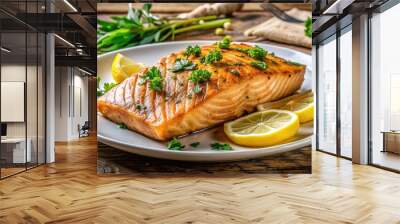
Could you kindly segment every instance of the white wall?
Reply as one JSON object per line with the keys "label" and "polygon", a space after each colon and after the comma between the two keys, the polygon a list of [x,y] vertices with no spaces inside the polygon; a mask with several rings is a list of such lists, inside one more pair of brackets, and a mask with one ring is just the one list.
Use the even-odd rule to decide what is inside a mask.
{"label": "white wall", "polygon": [[88,78],[82,75],[85,75],[75,68],[67,67],[56,67],[56,76],[55,107],[55,141],[68,141],[79,138],[78,124],[83,125],[88,119]]}
{"label": "white wall", "polygon": [[[1,68],[1,81],[12,81],[25,82],[26,69],[25,65],[11,64],[7,65],[2,65]],[[9,122],[11,123],[7,123],[7,137],[25,137],[25,122]],[[28,89],[28,93],[27,94],[28,98],[32,98],[31,99],[27,99],[27,102],[31,102],[33,101],[32,97],[36,98],[36,89]],[[27,67],[28,74],[32,73],[34,69],[36,74],[36,67],[30,66]],[[28,113],[28,121],[34,120],[36,121],[36,114],[31,119],[30,115],[33,115]],[[7,110],[7,108],[0,108],[3,110]],[[34,92],[29,92],[29,90],[34,90]],[[28,125],[29,128],[33,125]],[[35,85],[36,85],[36,81],[35,83],[31,83]]]}

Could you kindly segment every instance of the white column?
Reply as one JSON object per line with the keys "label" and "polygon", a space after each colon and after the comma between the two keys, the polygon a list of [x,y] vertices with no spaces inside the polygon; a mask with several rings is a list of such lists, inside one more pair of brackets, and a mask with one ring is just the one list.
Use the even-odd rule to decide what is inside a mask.
{"label": "white column", "polygon": [[54,143],[55,127],[55,69],[54,71],[55,65],[55,50],[54,34],[47,34],[46,39],[46,50],[47,48],[46,57],[47,64],[46,77],[46,88],[47,86],[46,93],[46,116],[47,114],[46,120],[47,124],[46,129],[46,141],[47,145],[46,152],[46,163],[51,163],[55,161],[55,147]]}
{"label": "white column", "polygon": [[354,163],[363,164],[368,164],[368,38],[368,15],[363,15],[353,20],[352,29],[353,32],[352,37],[352,60],[353,64],[352,68],[353,72],[352,87],[352,93],[353,97],[352,104],[352,159]]}

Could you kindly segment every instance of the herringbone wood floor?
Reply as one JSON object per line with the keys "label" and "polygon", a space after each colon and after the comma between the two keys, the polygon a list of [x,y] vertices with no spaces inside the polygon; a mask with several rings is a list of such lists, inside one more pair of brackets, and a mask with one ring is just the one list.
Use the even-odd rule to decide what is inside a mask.
{"label": "herringbone wood floor", "polygon": [[243,174],[232,176],[173,176],[105,176],[101,177],[96,175],[96,142],[94,138],[78,142],[57,145],[57,163],[43,166],[19,175],[0,181],[0,223],[165,223],[169,224],[190,223],[361,223],[400,223],[400,175],[375,168],[366,166],[353,165],[348,161],[318,152],[313,152],[313,175],[257,175]]}

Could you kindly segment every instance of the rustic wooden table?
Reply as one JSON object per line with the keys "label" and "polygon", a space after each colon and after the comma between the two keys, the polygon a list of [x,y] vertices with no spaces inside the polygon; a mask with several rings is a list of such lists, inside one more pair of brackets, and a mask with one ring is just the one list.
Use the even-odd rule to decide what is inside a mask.
{"label": "rustic wooden table", "polygon": [[[97,170],[99,174],[138,174],[145,173],[164,174],[183,175],[189,173],[206,174],[213,173],[217,174],[242,173],[311,173],[311,148],[307,147],[281,154],[272,156],[243,161],[233,162],[207,163],[203,163],[181,162],[150,158],[132,154],[113,148],[99,142],[98,147],[98,155]],[[270,13],[254,9],[254,4],[252,7],[246,6],[248,9],[242,12],[235,13],[232,19],[233,21],[234,31],[230,31],[225,34],[232,36],[233,41],[247,41],[265,43],[270,43],[280,46],[297,50],[311,55],[311,50],[306,48],[268,41],[252,37],[250,38],[243,35],[243,31],[272,17]],[[176,36],[176,40],[218,40],[222,37],[214,34],[214,30],[207,30],[188,33]],[[108,10],[106,14],[101,14],[97,17],[101,19],[107,19],[111,15],[116,15]],[[165,15],[167,7],[158,7],[154,8]],[[189,5],[185,4],[180,8],[174,8],[174,13],[179,12]],[[124,4],[112,9],[116,11],[123,9]],[[168,13],[169,17],[173,13]],[[102,9],[106,8],[104,4]]]}

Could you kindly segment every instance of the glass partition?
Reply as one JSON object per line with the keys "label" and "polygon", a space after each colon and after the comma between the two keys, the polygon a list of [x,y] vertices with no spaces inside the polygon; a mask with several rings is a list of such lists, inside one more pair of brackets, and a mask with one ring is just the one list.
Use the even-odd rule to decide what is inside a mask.
{"label": "glass partition", "polygon": [[371,162],[376,165],[400,171],[400,102],[399,98],[400,92],[400,70],[398,56],[400,49],[399,41],[400,37],[400,32],[392,27],[398,27],[398,21],[400,21],[400,5],[397,5],[381,13],[373,15],[371,19],[371,78],[370,119],[372,123],[370,132],[371,140]]}
{"label": "glass partition", "polygon": [[1,104],[0,108],[1,112],[2,137],[1,142],[1,150],[2,166],[1,170],[2,178],[26,170],[26,162],[30,162],[31,157],[30,142],[27,142],[27,128],[25,108],[27,71],[26,61],[27,57],[26,46],[26,32],[9,32],[1,34],[1,45],[2,49],[1,64]]}
{"label": "glass partition", "polygon": [[1,179],[39,165],[45,163],[45,67],[46,54],[45,49],[45,34],[41,33],[18,19],[29,13],[36,13],[42,10],[41,1],[31,1],[27,7],[27,1],[0,1],[0,7],[7,12],[0,11],[0,50],[1,54],[0,61],[0,88],[1,92],[0,103],[1,138],[0,151],[0,177]]}
{"label": "glass partition", "polygon": [[318,148],[316,149],[332,153],[336,153],[336,79],[336,36],[333,36],[318,46],[318,87],[318,100],[317,104],[318,110],[318,132],[317,136]]}

